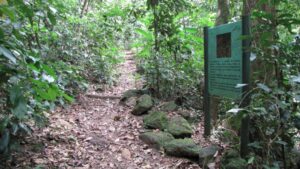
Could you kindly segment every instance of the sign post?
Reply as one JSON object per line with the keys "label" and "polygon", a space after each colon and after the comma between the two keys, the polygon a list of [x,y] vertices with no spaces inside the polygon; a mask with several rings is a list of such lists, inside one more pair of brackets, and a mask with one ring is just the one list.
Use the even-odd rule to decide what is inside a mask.
{"label": "sign post", "polygon": [[[204,27],[204,48],[205,70],[205,81],[204,100],[205,124],[204,136],[206,137],[210,135],[211,126],[210,101],[210,97],[211,95],[224,97],[236,100],[241,100],[242,102],[241,106],[244,107],[248,106],[250,101],[248,94],[250,87],[250,38],[244,38],[250,35],[250,21],[249,16],[243,16],[242,21],[221,25],[212,28]],[[241,134],[241,156],[244,157],[247,153],[247,148],[249,141],[249,117],[247,116],[242,119]],[[237,87],[238,84],[246,84],[243,88]]]}
{"label": "sign post", "polygon": [[205,71],[204,75],[205,73],[204,81],[205,79],[204,90],[204,103],[203,107],[205,115],[205,121],[204,119],[205,125],[204,132],[204,136],[207,137],[210,135],[211,129],[211,122],[210,105],[210,96],[208,90],[208,83],[209,85],[208,78],[208,63],[207,65],[208,57],[208,27],[205,27],[204,30],[204,55],[205,65],[204,63],[205,70],[203,71]]}
{"label": "sign post", "polygon": [[[251,41],[249,35],[250,37],[250,17],[248,16],[242,16],[242,35],[244,36],[242,46],[243,44],[243,54],[242,58],[243,68],[243,84],[247,84],[243,89],[243,99],[241,105],[241,107],[246,107],[250,104],[250,100],[249,93],[251,83],[250,82],[250,53]],[[242,119],[241,128],[241,145],[240,149],[241,153],[241,157],[244,157],[248,155],[249,134],[250,117],[247,115]]]}

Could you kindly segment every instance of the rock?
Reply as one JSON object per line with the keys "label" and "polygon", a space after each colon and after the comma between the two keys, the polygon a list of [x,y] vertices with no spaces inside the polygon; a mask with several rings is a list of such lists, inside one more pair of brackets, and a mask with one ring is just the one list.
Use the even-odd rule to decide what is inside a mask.
{"label": "rock", "polygon": [[135,106],[138,99],[138,97],[134,97],[136,96],[128,98],[126,102],[125,103],[126,106],[133,108]]}
{"label": "rock", "polygon": [[151,97],[151,96],[144,94],[146,95],[142,95],[137,101],[137,103],[134,108],[132,112],[132,114],[137,115],[141,115],[147,113],[147,111],[149,111],[154,105],[153,101]]}
{"label": "rock", "polygon": [[175,101],[169,101],[171,102],[167,102],[162,105],[161,104],[160,110],[168,112],[176,111],[178,108],[177,103],[176,105]]}
{"label": "rock", "polygon": [[182,116],[184,118],[190,123],[194,123],[197,122],[198,118],[196,112],[184,109],[182,109],[178,111],[178,114]]}
{"label": "rock", "polygon": [[126,90],[128,91],[124,92],[120,101],[123,102],[127,101],[129,98],[133,97],[137,97],[141,95],[142,95],[142,91],[137,89],[133,89],[129,90]]}
{"label": "rock", "polygon": [[147,132],[140,135],[139,138],[144,142],[150,146],[156,149],[161,149],[159,148],[164,147],[165,144],[175,139],[172,135],[166,132],[162,132],[158,131],[160,132]]}
{"label": "rock", "polygon": [[188,122],[188,121],[181,117],[176,117],[172,118],[168,125],[167,130],[170,133],[176,138],[179,138],[190,137],[192,134],[193,133],[192,128]]}
{"label": "rock", "polygon": [[173,140],[170,142],[166,144],[165,144],[164,148],[167,154],[172,156],[181,157],[185,157],[194,159],[198,158],[200,150],[201,149],[200,146],[197,146],[192,139],[187,139],[187,138],[185,139],[177,139]]}
{"label": "rock", "polygon": [[210,146],[209,146],[201,149],[199,153],[199,162],[200,166],[206,166],[214,156],[219,149],[220,148],[214,145]]}
{"label": "rock", "polygon": [[196,96],[194,92],[188,93],[185,94],[185,95],[177,97],[175,100],[176,104],[182,106],[180,107],[192,108],[198,110],[202,110],[203,106],[202,101],[203,101],[203,97],[202,99],[200,92],[198,92],[194,91],[197,93]]}
{"label": "rock", "polygon": [[166,113],[162,112],[153,112],[148,115],[144,117],[144,124],[145,128],[154,129],[158,129],[162,130],[166,129],[166,128],[168,124],[168,119]]}
{"label": "rock", "polygon": [[241,158],[234,158],[230,159],[230,160],[228,164],[225,164],[224,169],[245,169],[247,167],[247,163],[246,160],[245,160]]}

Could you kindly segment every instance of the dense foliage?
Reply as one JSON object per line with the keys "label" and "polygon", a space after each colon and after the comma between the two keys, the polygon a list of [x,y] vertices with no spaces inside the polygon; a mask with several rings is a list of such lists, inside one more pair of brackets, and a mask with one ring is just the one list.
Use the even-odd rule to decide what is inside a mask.
{"label": "dense foliage", "polygon": [[[294,158],[295,154],[294,146],[298,144],[299,114],[300,111],[299,106],[299,71],[300,65],[299,61],[300,53],[300,49],[298,36],[300,23],[299,16],[300,12],[296,1],[275,1],[267,5],[271,10],[263,10],[257,7],[252,14],[254,23],[252,29],[252,52],[251,56],[252,64],[252,90],[247,94],[251,95],[251,104],[244,109],[239,109],[240,113],[228,117],[234,123],[239,123],[246,114],[250,116],[251,121],[250,134],[250,145],[251,153],[249,157],[250,164],[254,166],[261,166],[265,168],[297,168],[299,164]],[[238,128],[241,124],[237,124]]]}
{"label": "dense foliage", "polygon": [[0,53],[0,128],[0,152],[5,153],[9,151],[10,145],[22,132],[31,133],[32,122],[34,122],[39,126],[45,125],[47,120],[44,116],[44,111],[53,110],[56,105],[65,105],[74,101],[73,97],[87,88],[86,80],[91,80],[112,85],[115,72],[113,67],[122,60],[119,56],[117,45],[122,42],[122,25],[126,17],[126,10],[122,10],[115,5],[94,2],[89,5],[88,9],[81,9],[81,4],[74,0],[65,1],[49,0],[28,1],[18,0],[9,0],[1,2],[0,11]]}
{"label": "dense foliage", "polygon": [[198,8],[199,4],[191,1],[155,1],[147,0],[147,7],[142,8],[144,9],[143,15],[138,17],[139,26],[136,30],[140,37],[141,37],[134,47],[139,47],[138,57],[145,72],[144,71],[148,87],[154,88],[159,96],[168,97],[172,97],[190,90],[200,84],[200,79],[203,75],[203,47],[202,28],[206,25],[212,26],[215,14],[210,14],[205,8],[201,9]]}
{"label": "dense foliage", "polygon": [[[206,1],[190,0],[119,0],[115,1],[99,0],[0,0],[0,154],[6,154],[13,150],[18,141],[24,133],[30,134],[34,125],[41,127],[48,123],[44,113],[55,109],[56,106],[66,106],[74,101],[77,95],[87,89],[89,83],[100,83],[111,85],[115,84],[116,66],[123,61],[121,50],[130,49],[136,52],[136,59],[140,75],[145,81],[145,87],[150,88],[158,98],[169,99],[190,93],[199,97],[202,89],[203,69],[203,27],[214,25],[220,11],[215,0]],[[300,15],[299,0],[249,0],[243,1],[231,0],[229,4],[230,11],[228,18],[232,21],[239,20],[245,7],[243,3],[256,4],[251,12],[253,26],[251,39],[252,43],[251,55],[252,67],[252,79],[250,95],[251,103],[247,108],[239,109],[240,101],[227,100],[219,106],[220,110],[227,113],[220,113],[222,136],[229,140],[230,147],[239,151],[239,131],[241,126],[240,121],[246,115],[250,116],[251,122],[249,147],[251,152],[247,158],[249,167],[257,168],[297,168],[294,150],[299,143],[300,115]],[[230,125],[223,125],[225,121],[229,121]]]}

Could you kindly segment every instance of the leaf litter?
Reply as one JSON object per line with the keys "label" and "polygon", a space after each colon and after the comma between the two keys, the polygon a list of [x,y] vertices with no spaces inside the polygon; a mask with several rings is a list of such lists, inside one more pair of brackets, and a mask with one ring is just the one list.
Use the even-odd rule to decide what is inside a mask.
{"label": "leaf litter", "polygon": [[[91,168],[100,169],[178,169],[200,169],[199,165],[186,159],[165,156],[164,152],[151,149],[138,138],[140,131],[144,131],[141,117],[132,116],[130,112],[132,106],[119,104],[119,99],[101,98],[101,99],[86,97],[86,95],[80,95],[78,103],[65,108],[58,108],[53,112],[49,114],[49,125],[41,129],[35,128],[33,136],[25,138],[22,150],[12,155],[12,161],[6,168],[38,168],[87,169]],[[136,70],[132,52],[126,51],[126,61],[118,67],[120,74],[117,85],[111,88],[105,88],[100,94],[104,96],[117,96],[121,97],[122,93],[129,89],[140,88],[142,84],[141,80],[137,81],[134,77]],[[193,139],[202,146],[208,145],[210,142],[202,137],[204,127],[200,124],[196,127]],[[99,94],[99,88],[97,85],[92,85],[87,94]],[[33,148],[34,145],[39,148]]]}

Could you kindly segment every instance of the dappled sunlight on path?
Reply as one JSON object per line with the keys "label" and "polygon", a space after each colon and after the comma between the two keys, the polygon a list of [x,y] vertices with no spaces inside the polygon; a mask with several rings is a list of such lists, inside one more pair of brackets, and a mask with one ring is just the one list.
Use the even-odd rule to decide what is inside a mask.
{"label": "dappled sunlight on path", "polygon": [[[119,104],[119,98],[125,90],[141,87],[141,83],[136,81],[135,74],[136,68],[133,57],[133,53],[126,51],[126,61],[118,66],[118,70],[120,74],[117,84],[113,87],[97,93],[93,87],[90,88],[87,95],[83,95],[79,97],[78,103],[66,109],[59,108],[55,112],[48,114],[50,121],[50,125],[43,129],[37,130],[35,136],[26,140],[26,144],[33,145],[39,148],[32,148],[32,146],[25,146],[26,148],[23,153],[25,156],[16,158],[19,162],[17,168],[42,166],[46,168],[86,168],[105,169],[109,168],[128,169],[143,168],[147,169],[158,168],[164,169],[171,168],[199,168],[198,165],[194,164],[188,160],[170,157],[166,157],[162,151],[157,151],[150,148],[137,138],[140,132],[144,130],[141,117],[136,117],[130,114],[131,109],[130,107]],[[100,97],[88,97],[91,95]]]}

